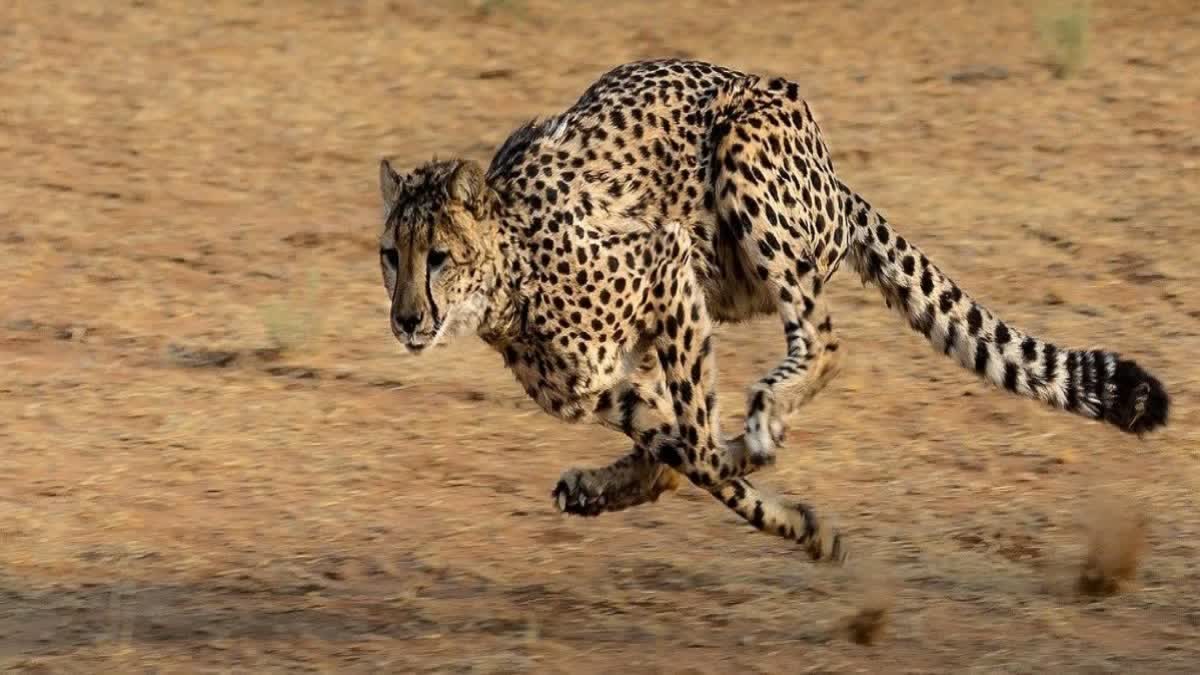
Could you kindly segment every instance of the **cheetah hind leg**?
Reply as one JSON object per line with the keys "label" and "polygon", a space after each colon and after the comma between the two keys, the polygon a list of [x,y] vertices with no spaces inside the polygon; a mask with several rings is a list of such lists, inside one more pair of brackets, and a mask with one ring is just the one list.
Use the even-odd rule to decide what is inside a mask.
{"label": "cheetah hind leg", "polygon": [[[713,130],[711,166],[718,226],[723,239],[737,246],[737,254],[731,257],[742,269],[753,270],[760,286],[755,290],[771,297],[785,328],[787,355],[750,389],[744,431],[753,455],[770,456],[785,437],[785,420],[825,383],[813,375],[823,348],[816,326],[822,322],[812,315],[826,277],[834,272],[848,245],[841,220],[834,217],[841,210],[841,197],[833,187],[835,178],[831,158],[807,104],[798,97],[798,87],[783,80],[750,78],[730,84],[717,94],[714,106],[721,121]],[[779,134],[788,153],[774,149],[769,160],[762,159],[766,146],[780,146]]]}
{"label": "cheetah hind leg", "polygon": [[841,343],[834,331],[828,303],[818,295],[815,300],[806,300],[801,309],[785,305],[779,309],[784,319],[790,353],[771,373],[751,387],[745,429],[751,455],[761,461],[775,457],[774,448],[784,443],[788,427],[798,415],[802,407],[823,390],[840,372],[844,354]]}

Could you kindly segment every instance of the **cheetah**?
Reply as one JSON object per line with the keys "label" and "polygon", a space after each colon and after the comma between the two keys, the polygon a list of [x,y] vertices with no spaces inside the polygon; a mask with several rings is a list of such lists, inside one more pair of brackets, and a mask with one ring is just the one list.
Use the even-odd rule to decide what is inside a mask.
{"label": "cheetah", "polygon": [[[822,291],[845,259],[932,346],[996,387],[1140,436],[1167,423],[1169,398],[1161,383],[1138,364],[1111,351],[1065,349],[1014,328],[967,294],[868,202],[840,179],[812,112],[795,81],[756,75],[697,60],[657,59],[619,65],[596,80],[571,107],[556,115],[530,120],[510,134],[486,168],[470,159],[432,160],[403,174],[382,158],[379,175],[384,222],[379,252],[393,335],[413,354],[452,338],[474,334],[497,351],[528,395],[547,413],[564,421],[597,423],[629,437],[633,449],[607,467],[565,470],[551,493],[556,508],[566,514],[593,516],[651,502],[687,481],[708,492],[759,530],[795,542],[814,560],[845,561],[848,547],[809,504],[768,496],[749,482],[749,475],[771,464],[799,410],[838,374],[844,351]],[[779,362],[749,389],[742,433],[725,439],[719,428],[713,327],[773,314],[781,320],[786,349]]]}

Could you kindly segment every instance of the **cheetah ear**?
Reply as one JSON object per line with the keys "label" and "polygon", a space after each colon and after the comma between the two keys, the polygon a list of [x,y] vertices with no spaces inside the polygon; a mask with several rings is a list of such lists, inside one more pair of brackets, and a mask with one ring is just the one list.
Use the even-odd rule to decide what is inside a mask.
{"label": "cheetah ear", "polygon": [[381,193],[384,204],[389,206],[395,202],[399,195],[402,181],[401,177],[392,167],[388,159],[384,158],[380,161],[379,178]]}
{"label": "cheetah ear", "polygon": [[485,177],[482,167],[476,162],[472,160],[462,160],[455,169],[448,182],[448,194],[452,199],[460,202],[474,210],[479,206],[486,191]]}

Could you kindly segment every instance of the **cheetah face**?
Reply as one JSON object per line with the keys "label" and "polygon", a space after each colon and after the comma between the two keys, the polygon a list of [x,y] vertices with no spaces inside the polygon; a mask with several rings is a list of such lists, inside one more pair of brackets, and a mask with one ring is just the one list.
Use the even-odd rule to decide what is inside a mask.
{"label": "cheetah face", "polygon": [[385,215],[384,231],[380,239],[379,257],[384,285],[391,301],[390,322],[392,333],[410,353],[418,353],[448,338],[477,333],[486,315],[493,286],[489,277],[491,243],[480,220],[479,194],[485,190],[482,171],[472,162],[437,162],[428,164],[404,176],[395,173],[385,159],[381,164],[380,176]]}

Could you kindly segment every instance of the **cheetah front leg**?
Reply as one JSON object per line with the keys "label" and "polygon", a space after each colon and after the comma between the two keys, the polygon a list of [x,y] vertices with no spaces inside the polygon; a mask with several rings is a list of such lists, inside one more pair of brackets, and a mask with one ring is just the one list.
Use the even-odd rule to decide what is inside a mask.
{"label": "cheetah front leg", "polygon": [[800,544],[814,560],[844,561],[846,553],[840,534],[821,526],[812,508],[802,503],[792,503],[762,493],[745,478],[746,467],[755,465],[755,458],[747,455],[742,460],[735,456],[727,445],[719,441],[715,355],[712,349],[712,328],[704,302],[689,278],[681,284],[682,296],[664,311],[665,319],[656,334],[656,349],[672,403],[673,421],[641,430],[643,444],[651,448],[656,458],[687,477],[694,484],[706,490],[760,531],[782,537]]}
{"label": "cheetah front leg", "polygon": [[[642,376],[622,383],[599,397],[593,415],[597,423],[630,436],[637,443],[630,454],[603,468],[570,468],[562,474],[552,493],[557,508],[564,513],[585,516],[595,516],[601,513],[618,511],[656,501],[663,493],[677,489],[682,481],[681,474],[658,460],[643,442],[647,429],[659,429],[670,420],[671,404],[665,396],[665,389],[657,363],[657,354],[649,354],[652,361],[642,372]],[[752,463],[744,439],[740,436],[725,443],[740,474],[747,475],[761,467]]]}
{"label": "cheetah front leg", "polygon": [[564,472],[552,492],[552,496],[559,511],[572,515],[587,516],[596,516],[604,512],[614,512],[657,501],[663,493],[677,489],[682,479],[676,471],[654,459],[647,449],[635,446],[632,452],[608,466],[600,468],[571,468]]}
{"label": "cheetah front leg", "polygon": [[593,411],[593,420],[603,426],[621,431],[632,437],[636,444],[630,453],[607,466],[599,468],[570,468],[562,474],[552,493],[557,508],[564,513],[585,516],[596,516],[603,512],[617,511],[657,500],[663,492],[676,489],[680,481],[679,476],[673,469],[657,461],[648,448],[640,443],[636,429],[656,426],[666,419],[668,405],[662,395],[654,390],[654,385],[631,379],[600,395]]}

